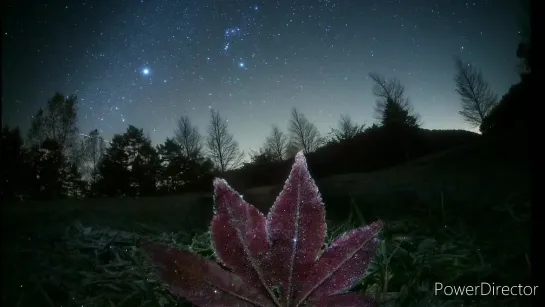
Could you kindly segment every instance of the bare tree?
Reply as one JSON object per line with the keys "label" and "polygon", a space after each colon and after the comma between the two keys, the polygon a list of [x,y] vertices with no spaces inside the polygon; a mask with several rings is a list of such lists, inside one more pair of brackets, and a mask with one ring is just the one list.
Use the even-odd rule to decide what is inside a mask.
{"label": "bare tree", "polygon": [[84,161],[83,163],[86,167],[87,171],[90,175],[91,179],[91,183],[94,184],[97,182],[98,173],[98,167],[101,160],[105,153],[106,149],[105,142],[97,129],[93,129],[88,135],[86,135],[83,143],[84,153]]}
{"label": "bare tree", "polygon": [[288,141],[288,137],[281,131],[277,125],[273,125],[271,135],[266,138],[264,149],[269,153],[275,161],[280,161],[284,160],[289,142]]}
{"label": "bare tree", "polygon": [[370,73],[369,76],[375,82],[372,92],[377,98],[375,109],[375,118],[381,121],[382,125],[386,127],[393,126],[398,126],[414,128],[420,126],[420,120],[418,114],[415,113],[408,99],[404,97],[404,86],[400,83],[398,79],[392,79],[388,80],[382,76],[375,73]]}
{"label": "bare tree", "polygon": [[296,156],[296,155],[300,150],[300,149],[297,145],[290,141],[289,140],[288,145],[286,151],[286,158],[292,158]]}
{"label": "bare tree", "polygon": [[69,150],[75,145],[76,137],[78,132],[77,121],[77,97],[74,95],[67,97],[57,92],[48,102],[45,109],[41,108],[32,119],[30,128],[28,134],[28,139],[31,145],[40,145],[47,139],[56,141],[59,144],[62,151],[66,156],[70,155]]}
{"label": "bare tree", "polygon": [[332,135],[333,141],[338,142],[349,139],[351,139],[364,131],[365,125],[359,125],[353,122],[351,118],[348,114],[342,114],[338,124],[338,128],[332,128]]}
{"label": "bare tree", "polygon": [[226,120],[222,119],[218,111],[211,110],[211,120],[207,131],[208,135],[207,142],[209,153],[211,159],[222,173],[230,169],[236,168],[241,165],[245,153],[240,152],[239,145],[234,139],[233,135],[228,132],[227,128],[228,128]]}
{"label": "bare tree", "polygon": [[455,60],[457,71],[455,78],[456,86],[456,91],[461,97],[461,106],[462,110],[458,112],[463,116],[466,121],[475,127],[480,125],[497,103],[497,96],[491,90],[488,84],[484,79],[480,70],[468,63],[464,63],[459,59]]}
{"label": "bare tree", "polygon": [[294,107],[292,110],[292,117],[290,121],[289,127],[289,131],[291,136],[290,144],[300,150],[302,150],[306,153],[312,152],[319,148],[323,143],[323,141],[317,128],[313,123],[309,122],[307,118]]}
{"label": "bare tree", "polygon": [[252,150],[251,148],[249,154],[251,163],[256,164],[265,164],[278,161],[268,149],[264,148],[261,148],[257,150]]}
{"label": "bare tree", "polygon": [[202,155],[202,138],[196,126],[192,126],[190,120],[188,116],[182,116],[178,122],[178,126],[175,132],[175,138],[176,142],[180,145],[182,152],[186,157],[192,157],[190,158],[198,157]]}

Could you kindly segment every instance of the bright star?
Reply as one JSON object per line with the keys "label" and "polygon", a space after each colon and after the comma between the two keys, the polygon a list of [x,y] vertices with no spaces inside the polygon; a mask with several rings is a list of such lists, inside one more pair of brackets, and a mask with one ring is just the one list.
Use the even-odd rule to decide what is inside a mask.
{"label": "bright star", "polygon": [[149,75],[150,71],[148,68],[144,68],[142,71],[142,74],[145,75]]}
{"label": "bright star", "polygon": [[240,62],[239,65],[242,69],[245,65],[244,62]]}

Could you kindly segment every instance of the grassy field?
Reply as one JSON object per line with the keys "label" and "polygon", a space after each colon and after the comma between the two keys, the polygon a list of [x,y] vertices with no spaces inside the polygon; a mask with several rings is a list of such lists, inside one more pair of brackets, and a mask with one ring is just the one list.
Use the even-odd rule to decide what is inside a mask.
{"label": "grassy field", "polygon": [[[529,172],[526,158],[527,154],[518,141],[491,141],[434,155],[394,168],[374,173],[341,175],[319,180],[318,184],[326,202],[329,235],[334,238],[345,230],[380,218],[386,222],[382,244],[368,273],[354,291],[365,292],[380,301],[382,306],[529,306],[529,301],[519,297],[472,297],[434,296],[433,286],[436,281],[448,285],[477,285],[484,282],[506,285],[529,284],[530,268],[529,252],[530,228]],[[212,213],[212,196],[198,194],[173,197],[137,199],[97,199],[77,201],[61,201],[52,203],[28,202],[4,206],[2,211],[2,276],[1,291],[2,303],[7,306],[191,306],[174,298],[157,279],[145,257],[135,246],[138,241],[145,238],[196,251],[208,257],[213,257],[207,230]],[[242,191],[247,199],[265,212],[281,186],[272,186]]]}

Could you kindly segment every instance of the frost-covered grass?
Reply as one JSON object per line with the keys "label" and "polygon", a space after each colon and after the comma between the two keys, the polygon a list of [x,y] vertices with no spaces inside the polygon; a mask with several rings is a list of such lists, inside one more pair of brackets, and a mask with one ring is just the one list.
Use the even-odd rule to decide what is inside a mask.
{"label": "frost-covered grass", "polygon": [[[381,306],[431,307],[451,306],[529,306],[528,302],[515,297],[502,302],[493,301],[494,297],[483,297],[481,302],[476,301],[479,297],[454,298],[433,296],[432,286],[436,282],[451,285],[474,285],[483,281],[503,285],[529,284],[530,207],[528,201],[528,167],[524,162],[527,155],[511,143],[500,142],[498,146],[452,152],[445,156],[420,160],[400,167],[371,174],[352,174],[317,180],[325,199],[328,219],[337,217],[343,221],[327,225],[329,238],[337,237],[339,233],[379,218],[384,220],[383,242],[366,276],[355,291],[365,291],[382,302]],[[2,212],[2,267],[0,296],[3,306],[190,306],[174,298],[158,280],[145,256],[135,245],[138,240],[144,238],[182,248],[189,248],[205,256],[212,256],[209,234],[205,230],[212,216],[212,194],[201,195],[137,199],[92,199],[73,202],[15,204]],[[278,192],[273,190],[253,205],[270,205]]]}
{"label": "frost-covered grass", "polygon": [[[194,234],[170,231],[159,223],[108,226],[92,221],[63,223],[61,218],[35,226],[32,231],[4,233],[6,240],[2,249],[2,277],[1,290],[2,304],[9,306],[191,306],[172,296],[158,279],[145,255],[136,247],[139,240],[144,239],[165,243],[178,248],[190,249],[202,255],[213,258],[208,231],[201,231]],[[432,289],[434,282],[446,284],[476,284],[485,281],[503,285],[528,284],[529,264],[527,257],[529,248],[529,212],[529,205],[491,208],[489,215],[482,216],[479,223],[466,222],[463,216],[455,215],[444,209],[433,212],[422,212],[401,220],[386,220],[383,241],[367,274],[355,291],[364,291],[381,302],[381,306],[481,306],[528,306],[525,301],[515,297],[499,303],[486,296],[478,302],[479,297],[451,298],[434,296]],[[352,206],[352,211],[344,223],[328,224],[328,237],[334,238],[344,231],[368,222],[357,206]]]}

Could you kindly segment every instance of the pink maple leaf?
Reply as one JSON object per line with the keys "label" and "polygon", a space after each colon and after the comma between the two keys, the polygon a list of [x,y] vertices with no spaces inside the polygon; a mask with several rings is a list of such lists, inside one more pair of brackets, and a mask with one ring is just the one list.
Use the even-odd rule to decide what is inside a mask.
{"label": "pink maple leaf", "polygon": [[323,251],[326,233],[325,208],[317,187],[309,173],[304,155],[301,151],[296,155],[294,165],[282,191],[266,217],[257,209],[247,202],[222,179],[214,179],[215,213],[211,225],[212,240],[217,259],[227,270],[214,262],[191,252],[173,249],[159,244],[145,243],[144,248],[149,252],[154,263],[158,265],[160,276],[170,287],[174,294],[184,298],[199,306],[240,306],[285,307],[310,306],[321,307],[360,307],[376,306],[373,300],[360,294],[349,291],[362,277],[374,255],[379,243],[378,235],[383,225],[381,221],[351,231],[341,236]]}

